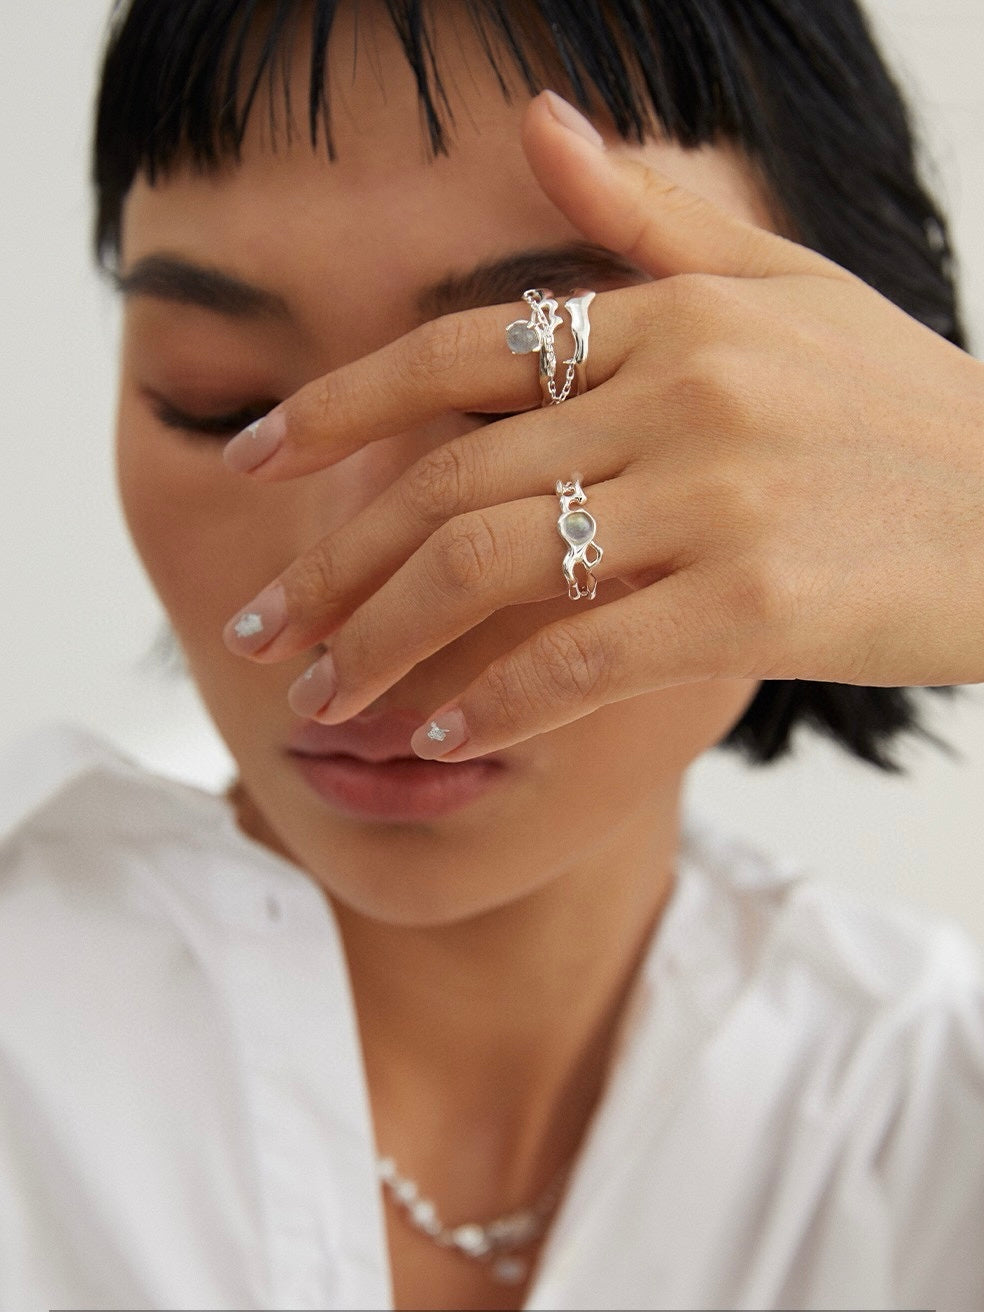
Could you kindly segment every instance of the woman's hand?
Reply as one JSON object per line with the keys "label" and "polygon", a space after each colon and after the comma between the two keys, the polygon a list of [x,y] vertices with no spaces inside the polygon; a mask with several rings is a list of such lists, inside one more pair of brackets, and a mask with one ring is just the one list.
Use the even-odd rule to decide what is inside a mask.
{"label": "woman's hand", "polygon": [[325,640],[330,651],[292,691],[292,705],[331,724],[355,715],[420,662],[505,606],[565,595],[554,481],[580,474],[604,553],[596,601],[579,603],[496,660],[429,719],[413,739],[419,754],[458,761],[502,749],[616,701],[678,683],[720,678],[797,679],[889,686],[984,682],[984,366],[910,318],[847,272],[793,242],[743,223],[644,167],[569,130],[540,96],[527,113],[523,144],[545,193],[590,241],[624,255],[655,281],[599,295],[593,303],[587,394],[541,410],[534,357],[509,355],[503,329],[521,310],[499,307],[444,317],[300,390],[229,454],[234,468],[266,455],[252,476],[265,480],[287,479],[329,466],[363,445],[452,411],[522,412],[429,452],[345,527],[326,538],[280,576],[288,621],[272,641],[233,620],[226,629],[229,646],[260,661],[283,660]]}

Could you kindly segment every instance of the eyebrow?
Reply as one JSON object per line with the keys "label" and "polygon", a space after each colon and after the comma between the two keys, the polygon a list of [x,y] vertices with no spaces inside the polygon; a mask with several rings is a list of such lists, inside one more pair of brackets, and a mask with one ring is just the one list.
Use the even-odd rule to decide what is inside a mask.
{"label": "eyebrow", "polygon": [[647,276],[642,270],[617,254],[597,245],[577,242],[560,246],[526,250],[484,263],[463,274],[452,274],[424,289],[417,298],[417,309],[423,319],[481,306],[500,304],[520,299],[524,290],[534,287],[549,288],[558,295],[565,295],[582,286],[643,281]]}
{"label": "eyebrow", "polygon": [[250,283],[217,268],[204,266],[170,254],[160,253],[141,257],[127,272],[112,274],[115,287],[124,297],[147,296],[175,303],[200,307],[230,318],[241,319],[284,319],[290,317],[290,311],[286,301],[275,292]]}
{"label": "eyebrow", "polygon": [[[561,295],[583,285],[642,281],[646,276],[643,271],[615,253],[589,243],[574,242],[560,246],[520,251],[483,263],[462,274],[450,274],[423,289],[416,298],[416,308],[423,320],[458,311],[519,300],[524,290],[533,286],[548,287]],[[124,297],[147,296],[175,303],[194,306],[234,319],[259,320],[284,320],[292,318],[288,302],[275,291],[249,282],[215,267],[205,266],[169,253],[156,253],[139,258],[127,272],[113,274],[114,285]]]}

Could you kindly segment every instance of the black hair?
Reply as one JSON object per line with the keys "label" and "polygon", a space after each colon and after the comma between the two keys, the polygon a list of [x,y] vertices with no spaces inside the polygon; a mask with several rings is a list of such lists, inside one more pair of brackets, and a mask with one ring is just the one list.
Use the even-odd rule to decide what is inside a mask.
{"label": "black hair", "polygon": [[[589,113],[605,110],[624,139],[640,141],[657,126],[684,148],[725,141],[737,145],[761,174],[786,232],[858,275],[915,318],[964,347],[946,222],[920,178],[908,112],[855,0],[455,0],[455,11],[473,24],[506,99],[556,85]],[[313,28],[305,129],[313,146],[334,155],[326,55],[338,0],[115,0],[98,95],[93,163],[96,198],[96,258],[106,266],[119,254],[122,203],[138,173],[152,181],[182,160],[206,171],[239,154],[247,123],[265,84],[271,113],[278,85],[286,108],[286,132],[296,130],[286,69],[296,25],[306,14]],[[888,746],[907,732],[940,742],[921,722],[915,689],[767,680],[723,743],[759,764],[786,754],[796,725],[807,724],[882,770],[900,771]],[[434,154],[448,151],[454,123],[432,37],[433,0],[382,0],[416,78],[426,138]]]}

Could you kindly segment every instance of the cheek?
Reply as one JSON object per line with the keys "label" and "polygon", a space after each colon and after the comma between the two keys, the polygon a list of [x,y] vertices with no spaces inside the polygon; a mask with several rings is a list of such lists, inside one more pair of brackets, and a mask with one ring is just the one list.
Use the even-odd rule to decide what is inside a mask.
{"label": "cheek", "polygon": [[669,688],[609,705],[550,734],[550,756],[569,763],[559,778],[579,816],[588,821],[591,812],[605,816],[608,824],[618,824],[618,819],[652,803],[661,785],[677,786],[681,776],[696,759],[725,736],[744,713],[760,685],[753,679],[707,681]]}
{"label": "cheek", "polygon": [[189,648],[220,643],[221,627],[232,612],[245,602],[290,560],[291,554],[281,541],[285,514],[276,490],[259,488],[231,474],[222,463],[220,441],[185,440],[181,434],[164,431],[136,403],[124,396],[120,404],[117,435],[117,470],[121,499],[129,530],[148,574],[183,643]]}

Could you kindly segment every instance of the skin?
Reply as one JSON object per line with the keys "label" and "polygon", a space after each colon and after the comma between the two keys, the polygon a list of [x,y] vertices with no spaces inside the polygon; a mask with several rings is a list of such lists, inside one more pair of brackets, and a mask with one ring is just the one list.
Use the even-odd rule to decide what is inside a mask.
{"label": "skin", "polygon": [[[240,770],[237,804],[245,831],[295,862],[323,887],[339,918],[353,980],[378,1142],[451,1218],[493,1216],[534,1199],[575,1152],[596,1101],[631,976],[672,888],[685,770],[738,721],[763,677],[836,677],[882,671],[899,683],[951,679],[934,653],[897,681],[898,652],[876,669],[880,635],[856,619],[878,588],[884,550],[837,613],[825,573],[850,577],[816,492],[833,478],[846,520],[868,498],[844,557],[863,560],[900,508],[857,478],[868,457],[837,447],[836,413],[822,460],[804,430],[762,405],[763,395],[817,399],[805,352],[776,361],[785,321],[816,327],[816,304],[834,305],[811,356],[841,380],[839,404],[858,414],[857,351],[889,322],[898,367],[871,370],[884,395],[868,405],[904,455],[894,491],[933,460],[942,505],[974,465],[972,385],[959,351],[944,355],[959,449],[945,468],[931,447],[907,447],[888,397],[930,350],[928,335],[842,272],[759,228],[773,221],[752,169],[724,146],[691,153],[663,140],[601,153],[559,125],[547,106],[505,105],[480,55],[464,40],[445,56],[456,68],[457,141],[449,157],[428,162],[420,139],[415,88],[386,23],[373,24],[373,58],[348,67],[335,107],[336,163],[301,143],[272,150],[264,114],[252,121],[241,163],[204,177],[182,167],[152,187],[139,178],[125,203],[121,270],[162,251],[261,285],[284,299],[290,314],[266,321],[223,315],[143,291],[126,296],[118,430],[119,478],[130,531],[184,649],[194,679]],[[494,792],[431,824],[373,824],[334,813],[283,758],[294,717],[285,696],[330,639],[342,686],[329,720],[365,710],[464,707],[472,736],[450,761],[501,748],[510,771]],[[586,240],[626,253],[640,271],[592,307],[592,394],[554,412],[540,411],[532,357],[508,357],[501,331],[522,305],[471,311],[465,350],[441,354],[416,302],[423,287],[514,251]],[[394,515],[395,491],[446,447],[477,452],[504,482],[537,467],[532,486],[492,498],[496,505],[529,496],[508,539],[531,563],[515,594],[470,615],[461,589],[435,595],[426,566],[444,541],[438,528]],[[491,1286],[475,1268],[388,1217],[397,1306],[516,1306],[524,1291]],[[563,589],[551,487],[577,450],[587,485],[614,480],[590,499],[609,560],[623,565],[575,615]],[[201,417],[287,401],[288,444],[250,478],[229,472],[220,441],[163,424],[160,402]],[[286,583],[292,620],[284,636],[246,661],[222,640],[223,623],[274,578]],[[538,634],[577,623],[607,660],[581,684],[544,667]],[[822,653],[787,622],[817,623],[800,598],[815,595],[831,641]],[[809,509],[821,541],[785,542]],[[346,586],[328,596],[323,563],[333,552]],[[919,632],[930,635],[923,587],[910,583]],[[306,89],[307,52],[298,44],[293,77]],[[485,425],[480,412],[529,411],[519,418]],[[352,51],[344,14],[332,50]],[[940,434],[928,399],[918,417]],[[780,587],[766,566],[786,561]],[[940,530],[916,509],[934,544]],[[369,562],[393,560],[382,580]]]}

